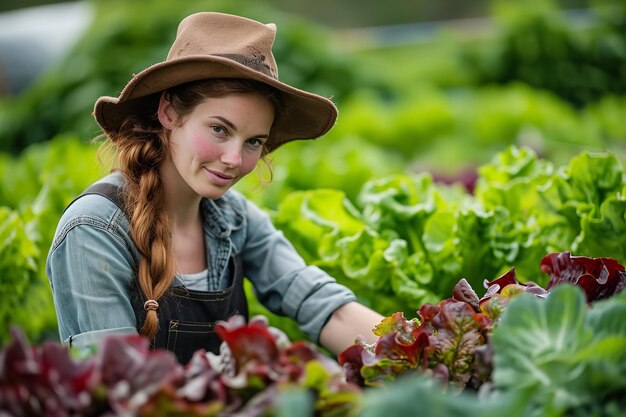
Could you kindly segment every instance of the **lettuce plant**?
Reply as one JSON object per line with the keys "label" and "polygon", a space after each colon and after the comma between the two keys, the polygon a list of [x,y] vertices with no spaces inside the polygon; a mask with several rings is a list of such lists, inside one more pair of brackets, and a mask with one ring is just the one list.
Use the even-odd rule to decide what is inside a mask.
{"label": "lettuce plant", "polygon": [[314,406],[320,416],[349,415],[356,410],[355,404],[361,393],[360,388],[344,380],[340,366],[307,342],[302,341],[291,343],[282,332],[267,326],[266,320],[254,317],[248,324],[240,317],[236,316],[216,325],[216,331],[224,339],[219,356],[199,349],[186,366],[179,365],[172,353],[161,349],[151,350],[148,340],[138,335],[111,337],[104,339],[94,355],[81,360],[74,359],[67,348],[50,341],[38,347],[29,346],[20,330],[13,330],[13,340],[0,354],[0,416],[5,411],[16,417],[45,416],[203,416],[234,415],[254,417],[273,413],[279,393],[289,389],[304,389],[315,394]]}
{"label": "lettuce plant", "polygon": [[[531,295],[538,300],[545,299],[557,287],[574,284],[585,292],[588,301],[609,297],[622,291],[624,286],[624,267],[612,258],[572,257],[569,252],[548,254],[541,262],[542,270],[552,276],[547,289],[533,282],[519,283],[513,268],[496,279],[484,283],[487,292],[480,299],[469,283],[462,278],[454,287],[451,298],[445,299],[436,304],[425,304],[419,308],[417,318],[407,319],[402,312],[397,312],[386,318],[373,331],[379,338],[375,344],[367,344],[361,338],[339,355],[339,363],[343,366],[347,380],[362,386],[381,386],[395,380],[401,375],[416,374],[432,375],[455,393],[467,389],[478,389],[485,385],[484,392],[491,389],[491,375],[494,368],[493,353],[497,346],[491,344],[491,335],[506,314],[511,301],[522,295]],[[533,318],[533,312],[529,311],[526,319],[530,322]],[[571,324],[564,322],[562,332]],[[503,364],[499,364],[502,369],[508,368]],[[562,304],[574,303],[570,300]]]}
{"label": "lettuce plant", "polygon": [[386,315],[399,311],[409,311],[425,303],[435,304],[450,293],[461,276],[475,288],[480,287],[486,277],[495,277],[514,267],[519,283],[533,283],[545,289],[550,279],[537,265],[548,253],[569,252],[582,256],[621,259],[626,243],[626,189],[621,162],[611,153],[582,153],[560,167],[540,158],[529,148],[512,147],[496,155],[491,162],[480,167],[479,175],[473,195],[460,187],[435,183],[429,174],[391,176],[369,181],[363,185],[357,201],[353,203],[337,190],[313,190],[291,193],[283,201],[273,216],[276,226],[283,231],[308,262],[320,267],[354,290],[362,302]]}
{"label": "lettuce plant", "polygon": [[[587,415],[618,415],[620,414],[603,414],[612,408],[624,410],[623,394],[626,389],[626,327],[623,318],[626,314],[626,294],[622,293],[607,300],[598,301],[589,310],[583,287],[566,284],[552,288],[546,300],[525,296],[512,300],[498,325],[493,332],[494,365],[493,382],[498,391],[532,393],[531,407],[533,415],[563,416],[572,415],[575,410],[586,410]],[[602,411],[603,407],[610,403],[614,405]]]}
{"label": "lettuce plant", "polygon": [[436,304],[424,304],[418,311],[419,318],[407,319],[400,311],[384,319],[373,331],[379,338],[375,344],[369,345],[361,339],[357,339],[356,343],[341,353],[338,359],[345,371],[347,380],[363,386],[379,386],[396,379],[399,375],[409,372],[433,375],[442,382],[449,385],[453,391],[460,391],[469,385],[476,388],[482,384],[482,375],[474,365],[475,350],[487,343],[487,332],[491,325],[491,320],[485,315],[478,311],[478,298],[465,280],[461,280],[455,288],[453,298],[445,299]]}

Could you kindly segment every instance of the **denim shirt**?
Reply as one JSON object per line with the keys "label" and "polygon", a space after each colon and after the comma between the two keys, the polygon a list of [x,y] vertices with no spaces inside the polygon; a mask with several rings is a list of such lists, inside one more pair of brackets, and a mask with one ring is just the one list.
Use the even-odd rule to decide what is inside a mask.
{"label": "denim shirt", "polygon": [[[130,293],[136,288],[135,277],[141,255],[131,238],[129,222],[123,211],[105,197],[98,195],[85,195],[69,206],[60,219],[47,260],[46,269],[52,289],[61,340],[74,346],[82,347],[98,342],[101,338],[110,334],[137,333],[137,325],[130,300]],[[273,313],[292,317],[311,339],[318,342],[321,330],[334,310],[356,298],[351,291],[317,267],[307,266],[291,244],[272,224],[268,215],[232,188],[218,200],[203,199],[200,204],[203,214],[209,290],[224,289],[228,284],[228,260],[232,251],[241,255],[245,276],[251,281],[258,300]],[[121,185],[121,174],[112,174],[99,181]],[[174,285],[182,285],[176,279]]]}

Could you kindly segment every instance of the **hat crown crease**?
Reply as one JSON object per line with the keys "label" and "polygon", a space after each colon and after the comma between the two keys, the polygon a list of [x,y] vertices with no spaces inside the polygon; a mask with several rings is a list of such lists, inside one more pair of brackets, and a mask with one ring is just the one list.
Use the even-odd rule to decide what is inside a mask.
{"label": "hat crown crease", "polygon": [[216,13],[200,13],[190,16],[182,21],[179,26],[176,38],[167,56],[168,61],[194,56],[204,56],[211,55],[230,59],[273,78],[278,80],[278,72],[272,49],[276,34],[275,25],[265,25],[252,20],[240,17],[233,19],[233,16]]}

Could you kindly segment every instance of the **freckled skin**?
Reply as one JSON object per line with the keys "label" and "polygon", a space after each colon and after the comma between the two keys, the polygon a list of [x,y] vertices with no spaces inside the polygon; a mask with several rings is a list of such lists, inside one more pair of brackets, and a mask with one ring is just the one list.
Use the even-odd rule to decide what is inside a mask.
{"label": "freckled skin", "polygon": [[212,199],[218,199],[234,184],[254,169],[261,155],[262,145],[267,139],[274,119],[273,105],[266,98],[253,94],[235,94],[224,97],[206,99],[179,123],[172,126],[169,137],[172,155],[165,173],[181,178],[177,180],[179,187],[188,188],[190,192]]}

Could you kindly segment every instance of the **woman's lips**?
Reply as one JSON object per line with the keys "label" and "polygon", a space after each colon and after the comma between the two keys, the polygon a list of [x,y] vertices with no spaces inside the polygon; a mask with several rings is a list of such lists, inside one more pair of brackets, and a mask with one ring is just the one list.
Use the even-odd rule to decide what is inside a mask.
{"label": "woman's lips", "polygon": [[206,168],[204,169],[207,171],[208,175],[213,182],[219,185],[228,185],[232,182],[235,177],[227,174],[222,173],[218,171],[214,171]]}

